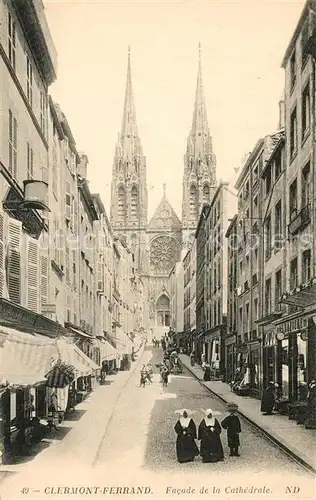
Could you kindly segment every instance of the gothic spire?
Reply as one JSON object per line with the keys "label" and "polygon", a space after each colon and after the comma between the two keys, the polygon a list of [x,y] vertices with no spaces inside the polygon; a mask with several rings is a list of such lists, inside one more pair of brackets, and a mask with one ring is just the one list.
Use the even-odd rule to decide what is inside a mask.
{"label": "gothic spire", "polygon": [[202,75],[201,52],[201,44],[199,44],[199,54],[198,71],[196,93],[192,125],[190,136],[191,142],[193,146],[193,153],[195,157],[201,156],[202,158],[207,152],[205,146],[206,146],[209,138],[209,131],[206,106],[204,93],[203,86]]}
{"label": "gothic spire", "polygon": [[138,135],[136,120],[136,112],[133,95],[131,73],[131,56],[130,45],[128,48],[128,58],[127,75],[125,96],[122,125],[121,132],[122,140],[126,137],[137,137]]}

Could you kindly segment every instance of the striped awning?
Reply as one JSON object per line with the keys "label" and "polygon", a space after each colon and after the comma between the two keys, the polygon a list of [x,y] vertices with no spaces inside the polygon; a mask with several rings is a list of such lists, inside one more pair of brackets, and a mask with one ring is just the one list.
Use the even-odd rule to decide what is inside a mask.
{"label": "striped awning", "polygon": [[100,356],[101,362],[104,361],[109,361],[114,360],[119,358],[120,356],[119,352],[107,341],[105,340],[99,340],[98,347],[99,345],[100,351]]}
{"label": "striped awning", "polygon": [[56,349],[54,341],[43,336],[25,333],[6,327],[1,327],[2,332],[6,333],[6,340],[0,350],[1,367],[0,370],[0,381],[1,385],[6,385],[11,388],[33,387],[46,382],[45,375],[51,366],[51,362],[56,354]]}
{"label": "striped awning", "polygon": [[98,370],[99,366],[95,363],[79,349],[79,347],[72,343],[67,341],[66,339],[61,338],[56,341],[58,354],[61,360],[73,366],[75,370],[76,377],[81,376],[86,376],[93,373],[93,371]]}

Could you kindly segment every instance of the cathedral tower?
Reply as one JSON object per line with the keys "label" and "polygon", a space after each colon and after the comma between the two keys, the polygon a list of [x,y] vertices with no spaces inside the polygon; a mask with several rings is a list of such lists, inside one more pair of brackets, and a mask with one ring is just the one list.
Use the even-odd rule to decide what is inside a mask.
{"label": "cathedral tower", "polygon": [[115,234],[125,241],[134,254],[136,269],[140,270],[141,266],[141,257],[143,246],[146,246],[146,236],[148,197],[147,193],[146,174],[146,159],[143,153],[141,142],[138,133],[136,119],[136,113],[132,88],[130,47],[128,53],[128,61],[126,86],[122,125],[116,146],[112,173],[111,196],[111,223]]}
{"label": "cathedral tower", "polygon": [[192,126],[187,142],[187,149],[184,158],[183,192],[182,211],[182,222],[185,239],[188,234],[196,229],[199,217],[204,203],[210,203],[216,182],[216,158],[213,152],[212,145],[212,139],[208,125],[206,105],[203,88],[201,61],[201,48],[199,44],[199,58],[197,84]]}

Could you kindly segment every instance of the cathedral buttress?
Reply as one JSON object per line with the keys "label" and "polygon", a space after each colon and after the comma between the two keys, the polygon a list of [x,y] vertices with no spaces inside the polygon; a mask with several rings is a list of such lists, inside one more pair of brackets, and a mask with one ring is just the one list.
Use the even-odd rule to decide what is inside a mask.
{"label": "cathedral buttress", "polygon": [[[200,213],[204,204],[211,201],[216,183],[216,158],[213,152],[212,143],[207,117],[207,112],[203,87],[201,61],[201,48],[199,44],[199,57],[197,83],[192,125],[187,142],[187,147],[184,159],[183,193],[182,208],[182,219],[183,231],[188,234],[196,229]],[[183,238],[187,238],[186,233]]]}
{"label": "cathedral buttress", "polygon": [[141,264],[141,256],[143,252],[143,247],[146,246],[146,234],[148,199],[146,179],[146,162],[138,132],[136,118],[136,113],[133,95],[131,73],[131,65],[130,48],[128,51],[128,61],[126,87],[121,131],[118,135],[118,139],[116,145],[112,172],[111,195],[111,222],[114,232],[119,238],[123,239],[132,251],[135,259],[135,268],[140,270]]}

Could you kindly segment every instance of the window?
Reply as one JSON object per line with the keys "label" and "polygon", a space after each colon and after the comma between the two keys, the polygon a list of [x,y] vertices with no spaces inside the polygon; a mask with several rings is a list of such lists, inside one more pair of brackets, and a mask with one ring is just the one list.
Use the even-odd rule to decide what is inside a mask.
{"label": "window", "polygon": [[280,307],[278,303],[279,299],[281,298],[282,292],[282,270],[280,270],[276,272],[275,277],[275,310],[278,310]]}
{"label": "window", "polygon": [[291,184],[289,190],[290,188],[289,195],[289,202],[290,220],[292,220],[297,214],[297,180],[295,179]]}
{"label": "window", "polygon": [[279,178],[282,172],[282,150],[280,149],[276,152],[274,161],[275,177],[275,182]]}
{"label": "window", "polygon": [[297,151],[297,112],[296,108],[292,111],[290,121],[290,152],[291,158]]}
{"label": "window", "polygon": [[270,278],[266,280],[265,285],[265,312],[266,314],[270,314],[271,312],[271,294],[272,290],[271,285],[271,278]]}
{"label": "window", "polygon": [[54,140],[52,150],[52,187],[53,193],[55,196],[57,200],[58,198],[58,176],[57,157],[56,144]]}
{"label": "window", "polygon": [[275,206],[275,232],[274,237],[276,245],[275,244],[275,249],[278,250],[280,249],[279,245],[283,238],[282,235],[282,206],[281,199]]}
{"label": "window", "polygon": [[302,282],[304,283],[308,282],[311,278],[311,250],[309,249],[307,250],[305,250],[302,255]]}
{"label": "window", "polygon": [[42,131],[45,136],[46,133],[46,101],[45,96],[43,92],[40,92],[40,126]]}
{"label": "window", "polygon": [[15,23],[12,18],[11,14],[9,12],[8,21],[8,50],[9,60],[14,70],[16,69],[16,27]]}
{"label": "window", "polygon": [[18,126],[17,121],[13,114],[11,110],[9,110],[9,171],[15,179],[17,179],[18,171],[18,153],[17,149],[18,133]]}
{"label": "window", "polygon": [[308,59],[308,50],[307,46],[308,44],[308,40],[309,32],[308,34],[309,28],[309,24],[310,23],[306,22],[302,30],[301,45],[301,51],[302,57],[301,55],[302,61],[302,68],[304,67]]}
{"label": "window", "polygon": [[138,190],[136,186],[133,186],[131,192],[131,216],[132,218],[136,218],[138,214]]}
{"label": "window", "polygon": [[254,315],[255,319],[258,319],[258,298],[255,298],[254,301]]}
{"label": "window", "polygon": [[245,329],[248,333],[249,329],[249,303],[247,303],[246,306],[245,323]]}
{"label": "window", "polygon": [[203,188],[203,203],[209,203],[210,195],[210,189],[208,184],[205,184]]}
{"label": "window", "polygon": [[30,60],[28,56],[27,57],[27,98],[31,106],[32,106],[33,98],[33,76],[32,65]]}
{"label": "window", "polygon": [[241,306],[239,309],[239,327],[240,331],[242,329],[243,319],[243,309]]}
{"label": "window", "polygon": [[122,219],[125,217],[125,210],[126,204],[125,195],[125,191],[123,186],[119,186],[118,191],[118,216],[121,220]]}
{"label": "window", "polygon": [[192,220],[196,220],[197,216],[197,190],[195,185],[193,183],[190,187],[190,219]]}
{"label": "window", "polygon": [[34,162],[33,164],[34,157],[33,150],[28,141],[27,144],[27,179],[33,179],[34,175]]}
{"label": "window", "polygon": [[291,57],[290,62],[290,69],[291,87],[295,86],[294,85],[296,80],[296,56],[295,49]]}
{"label": "window", "polygon": [[265,195],[267,196],[270,192],[272,184],[272,168],[270,164],[267,168],[265,176]]}
{"label": "window", "polygon": [[308,161],[308,163],[304,168],[302,171],[302,181],[301,179],[302,187],[302,207],[300,208],[304,208],[310,204],[311,200],[311,177],[310,164]]}
{"label": "window", "polygon": [[309,132],[310,128],[310,117],[311,119],[310,112],[310,88],[309,84],[308,84],[303,91],[302,96],[302,138],[304,139]]}
{"label": "window", "polygon": [[298,282],[298,267],[297,258],[294,258],[290,263],[290,290],[292,290],[297,286]]}
{"label": "window", "polygon": [[272,243],[272,239],[271,220],[271,215],[270,215],[266,218],[265,227],[265,239],[266,243],[265,250],[265,258],[268,259],[269,259],[271,255]]}

